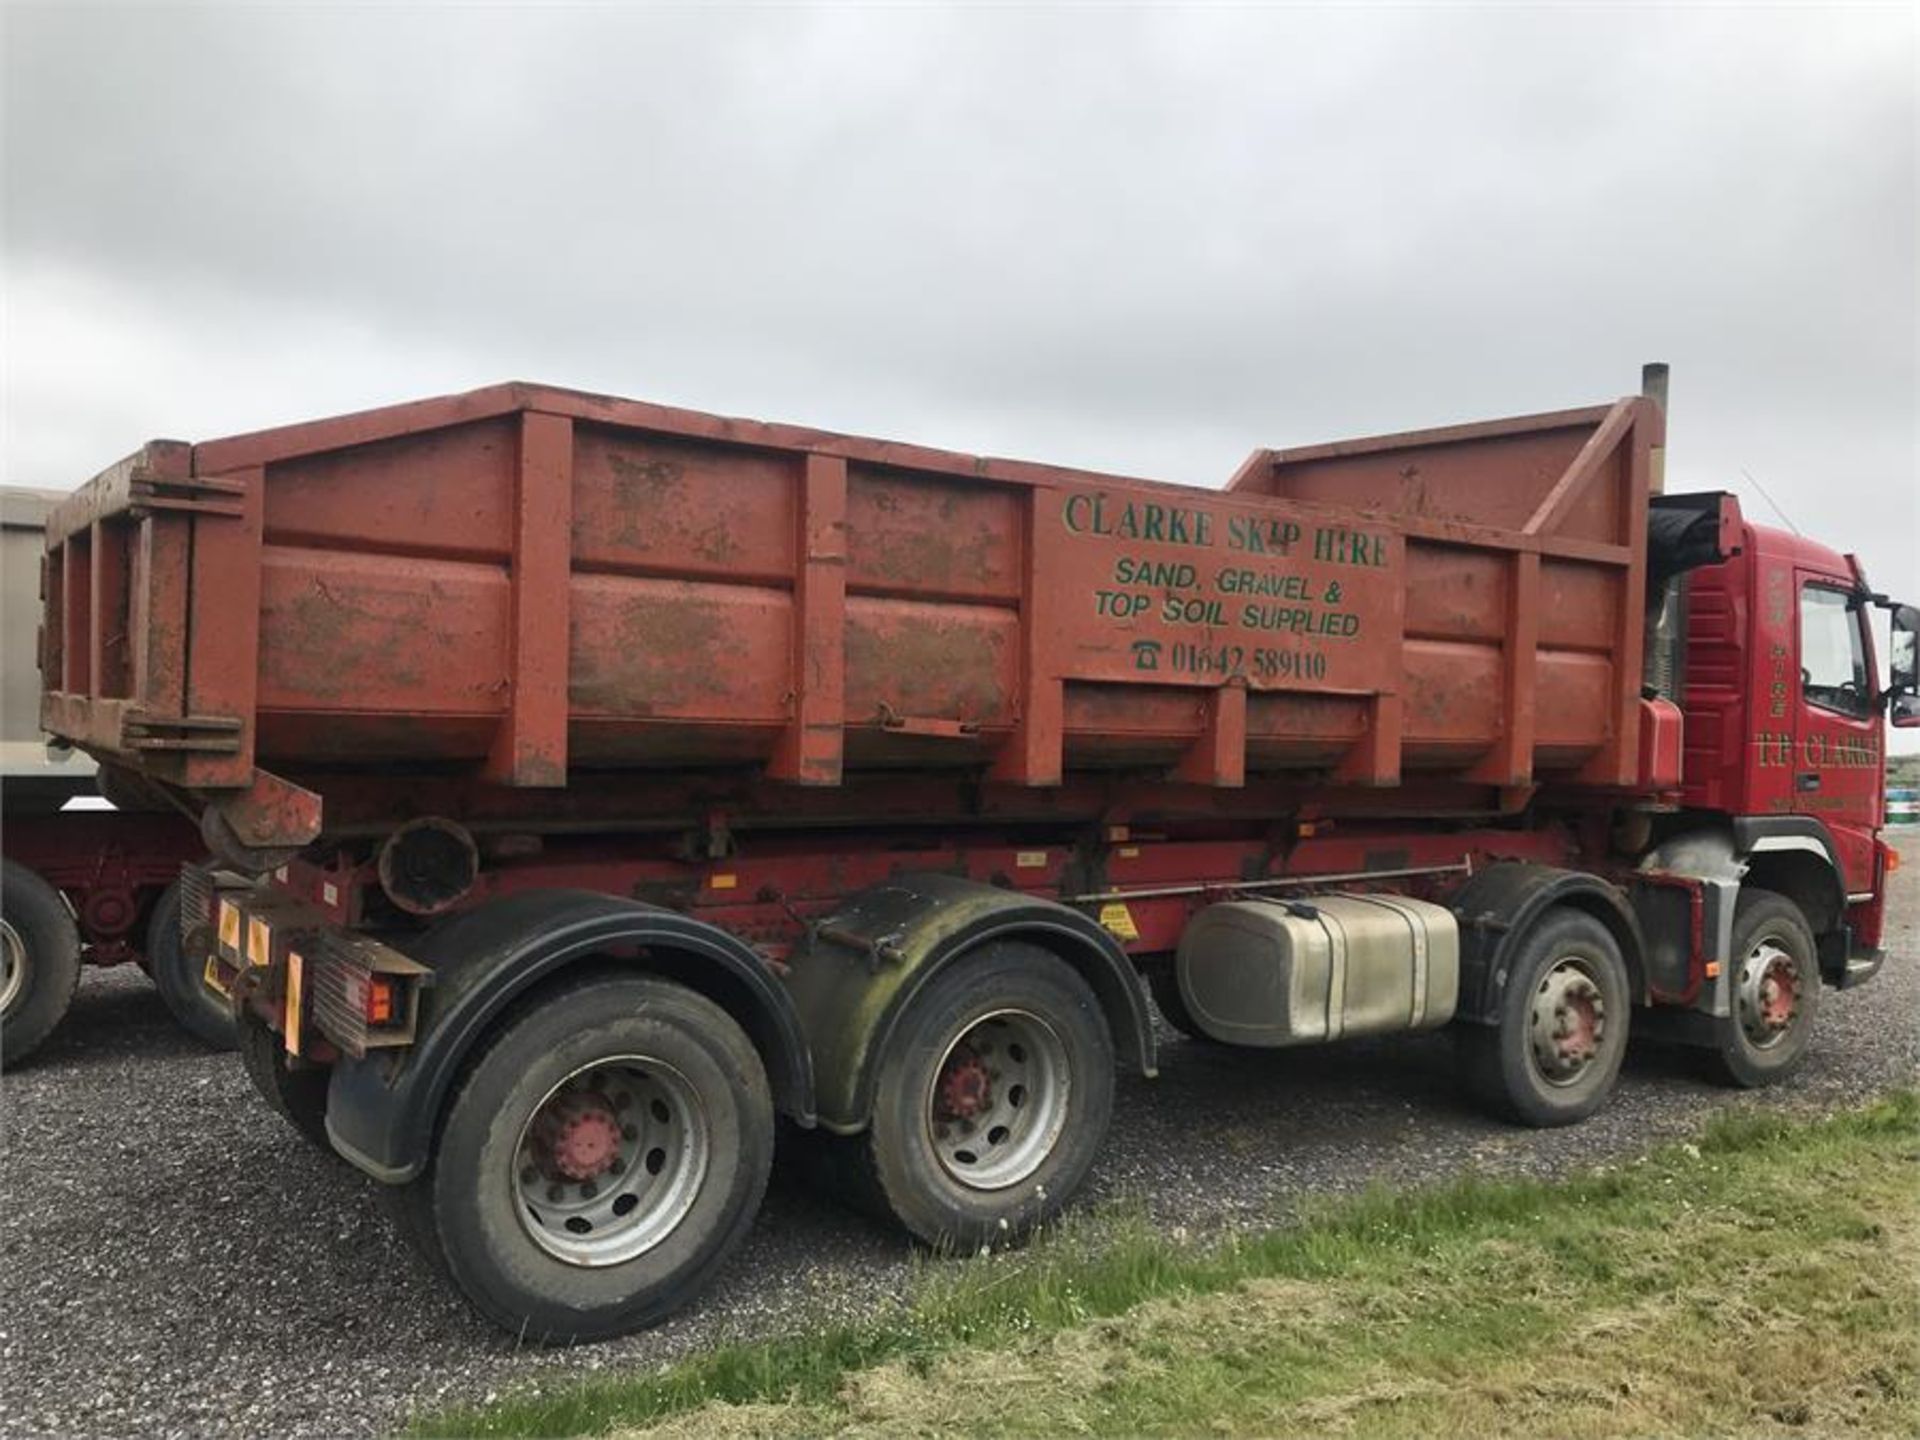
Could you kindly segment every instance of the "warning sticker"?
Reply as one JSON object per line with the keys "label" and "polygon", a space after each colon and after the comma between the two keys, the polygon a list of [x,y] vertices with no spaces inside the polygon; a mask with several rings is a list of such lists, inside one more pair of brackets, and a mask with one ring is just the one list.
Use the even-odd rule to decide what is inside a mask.
{"label": "warning sticker", "polygon": [[1139,933],[1127,905],[1114,901],[1102,906],[1099,916],[1100,925],[1119,939],[1130,941],[1139,939]]}

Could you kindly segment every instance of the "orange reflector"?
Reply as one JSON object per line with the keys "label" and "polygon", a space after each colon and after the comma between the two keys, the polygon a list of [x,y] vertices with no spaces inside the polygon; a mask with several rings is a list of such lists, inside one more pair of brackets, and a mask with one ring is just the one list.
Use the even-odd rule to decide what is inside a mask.
{"label": "orange reflector", "polygon": [[256,967],[264,967],[270,964],[272,959],[272,934],[270,925],[258,915],[249,917],[247,928],[247,939],[246,956],[249,964]]}
{"label": "orange reflector", "polygon": [[301,1055],[301,1032],[303,1019],[304,957],[298,950],[289,950],[286,959],[286,1000],[283,1017],[284,1028],[283,1035],[285,1049],[290,1055]]}
{"label": "orange reflector", "polygon": [[1901,859],[1900,852],[1888,846],[1885,850],[1884,873],[1890,875],[1900,869]]}
{"label": "orange reflector", "polygon": [[397,984],[393,978],[385,975],[372,975],[367,980],[363,1014],[370,1025],[390,1024],[396,1018]]}
{"label": "orange reflector", "polygon": [[1706,978],[1713,979],[1720,975],[1722,967],[1719,961],[1707,961],[1704,968]]}

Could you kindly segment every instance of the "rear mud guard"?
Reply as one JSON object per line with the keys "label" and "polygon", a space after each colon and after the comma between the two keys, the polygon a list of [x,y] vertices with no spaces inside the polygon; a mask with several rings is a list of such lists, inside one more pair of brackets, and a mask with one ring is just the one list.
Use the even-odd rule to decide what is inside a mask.
{"label": "rear mud guard", "polygon": [[1155,1074],[1155,1043],[1145,989],[1136,969],[1107,932],[1089,917],[1052,901],[944,875],[906,876],[854,895],[837,913],[814,926],[808,948],[793,960],[787,985],[815,1058],[819,1125],[838,1134],[864,1129],[873,1108],[875,1076],[898,1017],[915,994],[951,961],[991,940],[1017,938],[1049,949],[1073,966],[1092,985],[1119,1051],[1145,1076]]}

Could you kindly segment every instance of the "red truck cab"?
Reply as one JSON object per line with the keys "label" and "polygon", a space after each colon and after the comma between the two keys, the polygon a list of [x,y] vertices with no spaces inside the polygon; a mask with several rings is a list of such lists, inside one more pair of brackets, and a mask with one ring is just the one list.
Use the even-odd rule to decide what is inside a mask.
{"label": "red truck cab", "polygon": [[1774,890],[1794,896],[1823,938],[1823,963],[1831,978],[1842,979],[1846,963],[1875,964],[1882,926],[1885,875],[1896,861],[1879,837],[1884,807],[1883,691],[1870,626],[1875,599],[1856,560],[1797,535],[1741,521],[1737,555],[1690,573],[1686,587],[1685,734],[1683,803],[1689,810],[1730,817],[1739,850]]}

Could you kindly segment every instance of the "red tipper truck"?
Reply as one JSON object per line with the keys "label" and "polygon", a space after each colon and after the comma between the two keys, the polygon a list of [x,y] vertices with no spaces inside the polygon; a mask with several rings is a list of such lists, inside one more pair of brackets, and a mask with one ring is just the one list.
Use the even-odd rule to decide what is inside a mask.
{"label": "red tipper truck", "polygon": [[[1656,1023],[1705,1048],[1738,1084],[1778,1080],[1803,1058],[1821,991],[1874,973],[1892,852],[1880,840],[1884,713],[1917,724],[1914,609],[1890,604],[1841,553],[1745,522],[1730,495],[1662,495],[1663,407],[1657,399],[1251,456],[1223,493],[922,448],[516,384],[199,444],[153,442],[73,495],[48,526],[43,722],[120,778],[190,805],[228,876],[189,873],[185,941],[238,1011],[248,1072],[282,1115],[390,1188],[414,1234],[484,1315],[520,1335],[566,1342],[653,1322],[702,1288],[752,1221],[770,1167],[777,1114],[818,1133],[845,1187],[933,1245],[971,1246],[1023,1231],[1073,1198],[1108,1126],[1116,1062],[1154,1072],[1150,991],[1171,1025],[1224,1044],[1269,1047],[1453,1026],[1470,1085],[1523,1124],[1576,1122],[1606,1101],[1631,1029]],[[1883,687],[1866,622],[1891,608],[1892,664]]]}

